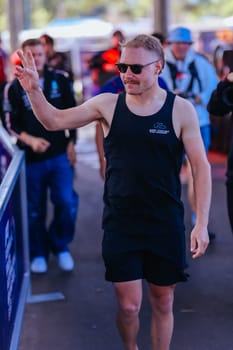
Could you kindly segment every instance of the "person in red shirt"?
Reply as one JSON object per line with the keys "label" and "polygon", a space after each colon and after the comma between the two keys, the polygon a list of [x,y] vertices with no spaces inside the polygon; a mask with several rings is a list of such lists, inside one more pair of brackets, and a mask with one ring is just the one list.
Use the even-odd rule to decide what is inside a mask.
{"label": "person in red shirt", "polygon": [[116,30],[112,35],[111,42],[112,40],[112,46],[108,49],[104,51],[101,51],[94,55],[89,62],[89,68],[91,72],[91,77],[94,83],[100,88],[110,79],[115,76],[120,74],[116,66],[119,61],[121,53],[121,44],[124,42],[125,38],[123,34],[120,30]]}

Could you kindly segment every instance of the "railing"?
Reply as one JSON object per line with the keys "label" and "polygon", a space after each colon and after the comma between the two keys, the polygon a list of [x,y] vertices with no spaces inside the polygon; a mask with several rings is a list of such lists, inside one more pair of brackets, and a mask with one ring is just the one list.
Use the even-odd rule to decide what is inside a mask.
{"label": "railing", "polygon": [[27,230],[25,177],[24,156],[23,152],[13,147],[10,143],[5,130],[0,127],[0,157],[1,163],[0,204],[0,305],[0,349],[5,350],[14,350],[18,348],[18,344],[23,315],[24,307],[28,294],[30,284],[28,256],[28,239]]}
{"label": "railing", "polygon": [[27,205],[26,192],[25,169],[24,152],[13,146],[7,133],[0,125],[0,350],[17,350],[19,343],[25,305],[27,303],[33,303],[60,299],[64,299],[64,295],[61,292],[37,295],[31,295],[29,259],[28,238]]}

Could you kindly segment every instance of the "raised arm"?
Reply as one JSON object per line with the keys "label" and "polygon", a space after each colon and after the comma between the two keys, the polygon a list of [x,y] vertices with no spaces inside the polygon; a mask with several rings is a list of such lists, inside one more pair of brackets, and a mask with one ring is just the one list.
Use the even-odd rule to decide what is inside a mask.
{"label": "raised arm", "polygon": [[47,130],[57,130],[77,128],[81,127],[94,121],[102,118],[106,119],[107,124],[111,125],[111,119],[116,101],[116,97],[112,94],[104,94],[96,96],[79,106],[62,110],[57,109],[48,103],[39,85],[39,78],[32,55],[30,51],[25,54],[19,50],[17,52],[24,67],[17,66],[15,70],[15,75],[18,79],[21,85],[26,92],[30,100],[34,114]]}

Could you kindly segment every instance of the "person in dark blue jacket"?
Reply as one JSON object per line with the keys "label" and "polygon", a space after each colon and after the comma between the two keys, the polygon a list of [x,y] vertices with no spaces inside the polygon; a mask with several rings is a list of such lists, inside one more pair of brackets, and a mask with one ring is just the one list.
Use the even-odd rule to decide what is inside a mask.
{"label": "person in dark blue jacket", "polygon": [[[73,189],[74,167],[76,160],[75,144],[76,140],[76,129],[68,129],[60,131],[48,131],[39,123],[34,114],[29,99],[16,78],[4,88],[4,102],[5,124],[9,132],[16,137],[18,146],[25,151],[29,230],[30,253],[31,263],[31,271],[35,273],[43,273],[47,271],[47,264],[50,251],[57,257],[58,265],[62,270],[69,271],[73,270],[74,262],[68,247],[74,238],[76,218],[78,203],[78,195]],[[43,47],[39,39],[28,39],[21,45],[24,52],[31,51],[35,61],[35,65],[39,75],[40,87],[52,105],[60,109],[77,106],[72,84],[65,72],[55,70],[46,66],[45,62],[46,58]],[[54,215],[48,228],[46,224],[46,211],[48,190],[50,194],[50,199],[54,206]],[[53,120],[53,112],[48,116]]]}

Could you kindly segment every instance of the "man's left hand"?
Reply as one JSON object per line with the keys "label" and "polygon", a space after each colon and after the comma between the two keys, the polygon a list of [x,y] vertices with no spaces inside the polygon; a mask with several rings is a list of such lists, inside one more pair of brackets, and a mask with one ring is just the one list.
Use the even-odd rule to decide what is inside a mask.
{"label": "man's left hand", "polygon": [[209,237],[207,228],[200,228],[196,225],[193,229],[191,233],[191,245],[190,249],[192,254],[192,258],[194,259],[200,257],[205,254],[205,252],[209,244]]}

